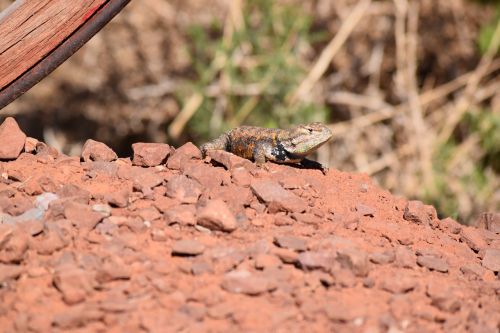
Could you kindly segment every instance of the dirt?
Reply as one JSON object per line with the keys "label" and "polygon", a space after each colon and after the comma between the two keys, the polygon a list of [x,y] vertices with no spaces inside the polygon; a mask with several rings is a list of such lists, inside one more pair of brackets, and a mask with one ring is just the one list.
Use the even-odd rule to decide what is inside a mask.
{"label": "dirt", "polygon": [[0,126],[0,296],[0,324],[4,332],[236,332],[498,332],[500,328],[500,214],[489,214],[475,227],[462,226],[450,218],[438,219],[434,207],[397,197],[374,185],[369,176],[330,169],[324,176],[321,171],[268,163],[262,168],[228,153],[216,152],[202,161],[198,148],[189,143],[177,148],[157,143],[136,143],[132,158],[120,158],[104,143],[88,140],[80,156],[68,156],[24,134],[13,119],[9,118]]}

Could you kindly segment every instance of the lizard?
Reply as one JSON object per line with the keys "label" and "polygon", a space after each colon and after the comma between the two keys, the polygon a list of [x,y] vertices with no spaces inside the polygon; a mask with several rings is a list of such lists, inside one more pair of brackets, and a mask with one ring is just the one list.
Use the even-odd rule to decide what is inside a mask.
{"label": "lizard", "polygon": [[314,152],[332,137],[332,131],[325,125],[318,122],[299,125],[288,129],[266,128],[251,126],[242,126],[234,128],[215,139],[200,146],[202,156],[206,157],[208,151],[215,150],[223,150],[244,158],[254,161],[258,166],[262,166],[266,161],[271,161],[277,163],[286,163],[290,164],[299,163],[304,166],[310,166],[319,167],[325,173],[325,169],[319,163],[306,159],[306,156]]}

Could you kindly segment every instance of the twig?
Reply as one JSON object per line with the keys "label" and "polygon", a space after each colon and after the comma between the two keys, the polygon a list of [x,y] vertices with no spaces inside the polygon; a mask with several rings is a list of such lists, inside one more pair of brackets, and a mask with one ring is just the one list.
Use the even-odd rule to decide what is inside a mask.
{"label": "twig", "polygon": [[180,112],[169,126],[168,131],[169,135],[172,139],[177,140],[182,132],[187,123],[198,109],[201,105],[203,101],[203,96],[199,93],[193,93],[188,99],[186,103]]}
{"label": "twig", "polygon": [[325,48],[309,73],[296,90],[287,98],[288,104],[292,104],[296,102],[301,98],[308,94],[315,84],[326,71],[333,58],[341,48],[369,7],[371,0],[361,0],[356,6],[351,13],[345,20],[337,33]]}

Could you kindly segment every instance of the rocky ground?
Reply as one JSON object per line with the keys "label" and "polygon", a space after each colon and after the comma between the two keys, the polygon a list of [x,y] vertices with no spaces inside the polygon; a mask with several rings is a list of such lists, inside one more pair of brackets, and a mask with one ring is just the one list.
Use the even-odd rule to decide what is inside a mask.
{"label": "rocky ground", "polygon": [[103,143],[87,140],[81,156],[65,156],[43,143],[25,136],[12,118],[8,118],[0,127],[0,283],[0,325],[3,332],[237,332],[499,332],[500,325],[500,215],[484,215],[477,227],[462,226],[450,218],[438,219],[434,207],[396,197],[374,185],[368,176],[329,169],[325,176],[321,171],[274,164],[258,169],[253,163],[224,152],[215,152],[204,160],[195,146],[188,143],[176,149],[166,144],[142,143],[133,144],[133,158],[120,158]]}

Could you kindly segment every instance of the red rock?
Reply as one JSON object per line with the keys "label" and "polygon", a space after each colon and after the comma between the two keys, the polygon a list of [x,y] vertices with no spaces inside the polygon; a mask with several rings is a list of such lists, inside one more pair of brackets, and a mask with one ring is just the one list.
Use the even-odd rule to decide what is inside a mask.
{"label": "red rock", "polygon": [[181,170],[184,165],[186,165],[187,161],[195,159],[201,159],[201,153],[199,149],[195,145],[190,142],[188,142],[175,150],[167,160],[167,167],[172,170]]}
{"label": "red rock", "polygon": [[113,150],[103,143],[90,139],[88,139],[83,146],[81,155],[82,159],[86,162],[93,161],[103,161],[108,162],[116,160],[118,158],[116,154]]}
{"label": "red rock", "polygon": [[294,251],[289,249],[277,248],[273,248],[272,253],[278,257],[283,263],[288,264],[294,264],[298,262],[299,257],[298,253]]}
{"label": "red rock", "polygon": [[70,236],[65,233],[57,224],[52,222],[47,224],[42,235],[36,238],[36,240],[32,244],[36,251],[40,254],[45,255],[49,255],[56,251],[60,250],[64,248],[69,245],[70,241]]}
{"label": "red rock", "polygon": [[398,274],[382,281],[380,288],[387,291],[391,293],[400,294],[406,293],[416,288],[418,284],[416,279],[411,276],[399,273]]}
{"label": "red rock", "polygon": [[205,317],[206,311],[206,307],[205,305],[198,302],[189,302],[179,307],[179,312],[184,313],[192,320],[196,321],[200,321]]}
{"label": "red rock", "polygon": [[[274,215],[274,224],[274,225],[279,226],[283,226],[292,225],[295,223],[294,219],[283,213],[278,213]],[[273,215],[267,215],[271,218],[273,217]]]}
{"label": "red rock", "polygon": [[4,160],[15,159],[19,156],[24,147],[26,139],[26,136],[19,127],[15,119],[11,117],[7,117],[4,121],[0,126],[0,159]]}
{"label": "red rock", "polygon": [[18,227],[12,227],[2,227],[0,230],[0,263],[19,263],[23,261],[25,254],[29,247],[29,240],[27,235],[24,230]]}
{"label": "red rock", "polygon": [[221,285],[222,288],[231,293],[240,293],[249,295],[254,296],[276,289],[276,283],[268,278],[262,276],[258,276],[249,272],[245,270],[241,270],[237,271],[231,271],[225,275]]}
{"label": "red rock", "polygon": [[177,175],[170,178],[167,183],[166,188],[167,188],[166,195],[170,197],[178,200],[182,203],[196,203],[202,191],[199,183],[184,176],[180,175]]}
{"label": "red rock", "polygon": [[4,285],[7,281],[19,278],[21,275],[25,270],[26,269],[22,266],[18,265],[11,265],[1,264],[0,262],[0,284]]}
{"label": "red rock", "polygon": [[86,271],[77,267],[70,267],[57,271],[54,273],[53,280],[54,286],[61,292],[64,302],[69,305],[77,304],[85,300],[86,296],[91,292],[96,285],[93,272]]}
{"label": "red rock", "polygon": [[221,150],[213,150],[207,152],[207,156],[208,156],[215,161],[223,165],[226,169],[231,170],[235,168],[242,167],[248,170],[255,170],[257,166],[250,161],[228,152]]}
{"label": "red rock", "polygon": [[423,255],[417,257],[417,264],[426,268],[444,273],[448,272],[449,266],[446,260],[430,255]]}
{"label": "red rock", "polygon": [[167,240],[168,238],[164,230],[162,229],[156,228],[152,228],[151,231],[151,237],[153,241],[159,242],[163,242]]}
{"label": "red rock", "polygon": [[441,229],[449,232],[453,234],[459,234],[463,226],[461,225],[456,221],[449,217],[442,220],[440,220],[439,225]]}
{"label": "red rock", "polygon": [[132,143],[133,157],[132,161],[133,165],[148,167],[151,167],[159,165],[165,162],[168,156],[173,150],[168,144],[160,143]]}
{"label": "red rock", "polygon": [[112,281],[117,280],[127,280],[131,277],[131,272],[130,267],[124,263],[122,259],[117,256],[111,256],[104,259],[104,261],[99,268],[97,272],[96,278],[98,282],[103,283]]}
{"label": "red rock", "polygon": [[479,264],[475,263],[468,263],[461,267],[460,266],[460,270],[463,274],[466,277],[470,280],[486,280],[485,276],[486,278],[488,273],[492,273],[493,272],[489,271]]}
{"label": "red rock", "polygon": [[61,198],[72,198],[73,200],[83,204],[88,204],[91,196],[90,192],[84,189],[77,185],[73,184],[65,184],[57,190],[56,194]]}
{"label": "red rock", "polygon": [[196,216],[195,218],[196,209],[194,205],[179,205],[171,208],[165,211],[164,216],[165,220],[168,225],[174,224],[176,223],[182,225],[191,225],[191,226],[196,224]]}
{"label": "red rock", "polygon": [[126,207],[129,203],[130,192],[127,190],[118,190],[120,191],[115,191],[110,193],[106,193],[104,196],[104,200],[111,206],[123,208]]}
{"label": "red rock", "polygon": [[487,243],[486,242],[483,238],[477,228],[471,227],[463,227],[460,234],[460,239],[461,241],[466,243],[473,251],[478,252],[483,249],[487,247]]}
{"label": "red rock", "polygon": [[24,144],[24,151],[27,153],[32,153],[32,154],[36,152],[36,149],[37,145],[39,142],[36,138],[28,137],[27,137]]}
{"label": "red rock", "polygon": [[154,172],[154,169],[146,169],[138,167],[133,167],[131,174],[131,178],[133,182],[134,188],[141,191],[145,194],[151,192],[151,189],[162,184],[164,180],[162,176]]}
{"label": "red rock", "polygon": [[244,187],[249,187],[252,179],[250,172],[246,169],[242,167],[239,167],[231,169],[231,176],[232,180],[236,185]]}
{"label": "red rock", "polygon": [[337,260],[341,265],[343,267],[349,269],[357,276],[362,277],[367,277],[369,270],[369,266],[368,257],[366,253],[360,250],[353,248],[347,248],[343,249],[339,249],[337,252]]}
{"label": "red rock", "polygon": [[275,236],[274,239],[274,243],[278,246],[282,248],[285,248],[300,252],[308,250],[307,249],[307,243],[305,239],[293,236],[289,236],[283,235],[285,236]]}
{"label": "red rock", "polygon": [[491,231],[495,233],[500,234],[500,213],[482,213],[479,217],[474,223],[473,225],[480,229],[485,229]]}
{"label": "red rock", "polygon": [[293,212],[303,212],[306,210],[307,206],[303,199],[299,198],[294,194],[284,189],[276,182],[268,180],[254,180],[251,184],[251,188],[255,195],[261,200],[267,203],[270,212],[284,211]]}
{"label": "red rock", "polygon": [[486,249],[481,264],[486,268],[494,272],[500,272],[500,249]]}
{"label": "red rock", "polygon": [[451,286],[435,281],[430,281],[427,286],[426,294],[430,297],[432,301],[431,305],[436,306],[439,310],[447,312],[454,313],[460,310],[462,301],[460,299],[457,291],[455,287]]}
{"label": "red rock", "polygon": [[197,215],[197,224],[198,224],[211,230],[219,230],[223,231],[230,232],[234,231],[237,227],[236,219],[225,203],[221,200],[215,199],[217,200],[209,200],[206,205],[206,206],[198,210]]}
{"label": "red rock", "polygon": [[262,270],[280,267],[282,263],[280,259],[275,255],[267,254],[258,254],[255,258],[255,268]]}
{"label": "red rock", "polygon": [[357,203],[355,208],[359,215],[363,216],[367,216],[374,217],[374,215],[376,211],[375,209],[367,205],[366,205],[359,203]]}
{"label": "red rock", "polygon": [[76,225],[78,229],[87,232],[94,229],[95,227],[104,217],[101,213],[96,212],[89,206],[78,203],[72,201],[68,201],[65,205],[64,212],[64,216],[69,220]]}
{"label": "red rock", "polygon": [[66,330],[84,326],[91,322],[102,320],[104,316],[104,312],[100,311],[97,307],[85,304],[82,304],[67,308],[62,312],[55,315],[53,319],[53,325],[62,329]]}
{"label": "red rock", "polygon": [[435,219],[436,215],[435,209],[431,206],[425,205],[422,202],[414,200],[415,201],[409,201],[406,206],[404,212],[403,218],[408,221],[418,224],[426,225],[430,225],[433,219]]}
{"label": "red rock", "polygon": [[395,258],[395,253],[392,251],[384,251],[386,252],[381,252],[373,253],[369,255],[369,260],[374,263],[377,264],[388,264],[394,262]]}
{"label": "red rock", "polygon": [[224,183],[226,184],[230,183],[230,176],[228,172],[221,168],[214,168],[204,164],[197,164],[195,165],[191,165],[185,168],[184,169],[184,174],[188,177],[195,180],[203,186],[203,187],[212,189],[220,186]]}
{"label": "red rock", "polygon": [[414,253],[405,246],[397,246],[395,252],[395,264],[397,267],[408,268],[412,268],[415,266],[416,262],[416,257]]}
{"label": "red rock", "polygon": [[297,259],[298,263],[302,269],[307,270],[321,269],[326,271],[332,266],[334,261],[334,257],[332,254],[324,252],[317,252],[307,251],[299,254]]}
{"label": "red rock", "polygon": [[194,256],[199,255],[203,253],[205,249],[205,246],[201,243],[195,240],[183,239],[185,240],[180,240],[175,242],[172,247],[172,255],[189,256]]}

